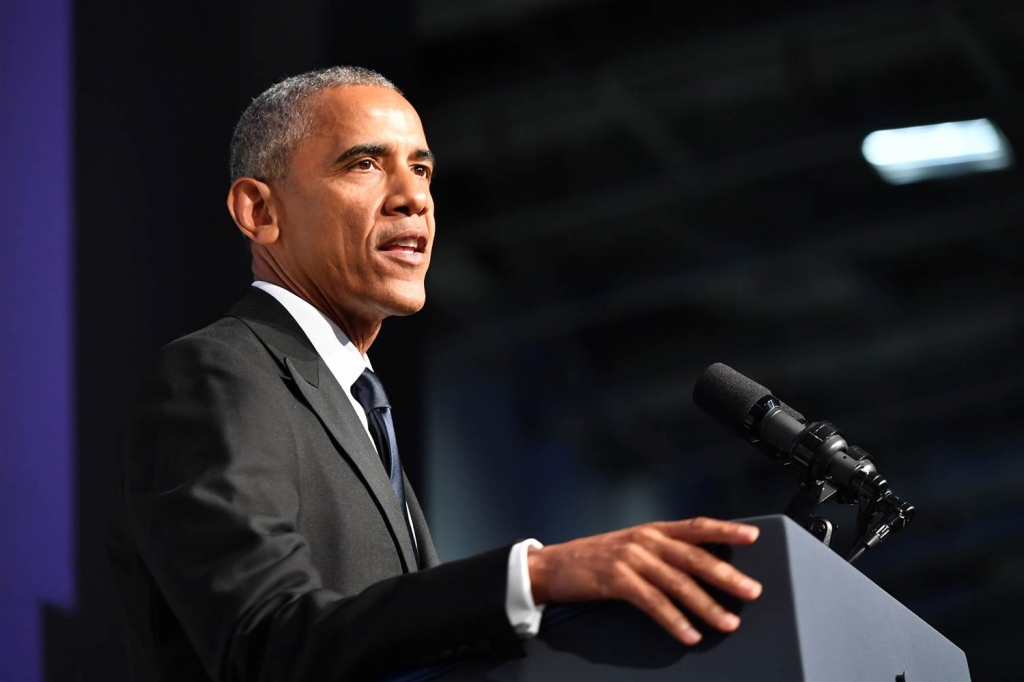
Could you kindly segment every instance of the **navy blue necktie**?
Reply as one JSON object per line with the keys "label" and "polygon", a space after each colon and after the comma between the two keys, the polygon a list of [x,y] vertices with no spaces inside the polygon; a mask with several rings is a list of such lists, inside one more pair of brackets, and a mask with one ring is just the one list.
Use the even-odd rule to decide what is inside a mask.
{"label": "navy blue necktie", "polygon": [[351,391],[353,395],[366,412],[369,428],[378,452],[397,498],[402,514],[408,528],[414,549],[418,557],[418,549],[414,534],[409,526],[401,464],[389,402],[381,382],[375,373],[367,367],[353,385]]}

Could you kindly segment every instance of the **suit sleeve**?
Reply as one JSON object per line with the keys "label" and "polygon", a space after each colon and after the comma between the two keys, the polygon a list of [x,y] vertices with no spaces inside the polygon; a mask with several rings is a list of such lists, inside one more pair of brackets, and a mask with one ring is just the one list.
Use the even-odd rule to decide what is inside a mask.
{"label": "suit sleeve", "polygon": [[300,504],[292,421],[280,412],[291,408],[267,397],[267,386],[281,387],[283,378],[251,362],[242,352],[217,340],[175,342],[162,352],[155,377],[145,385],[119,446],[117,506],[123,511],[124,531],[156,583],[159,592],[213,680],[327,680],[378,676],[476,651],[490,651],[502,657],[522,655],[521,645],[504,614],[508,548],[379,582],[357,595],[344,597],[323,587],[304,537],[296,530]]}

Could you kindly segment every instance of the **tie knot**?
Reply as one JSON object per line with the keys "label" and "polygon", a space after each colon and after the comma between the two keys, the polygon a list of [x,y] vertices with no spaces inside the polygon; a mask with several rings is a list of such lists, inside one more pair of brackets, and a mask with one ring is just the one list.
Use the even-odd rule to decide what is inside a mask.
{"label": "tie knot", "polygon": [[367,413],[377,409],[390,407],[389,402],[380,379],[367,367],[353,385],[351,389],[352,394]]}

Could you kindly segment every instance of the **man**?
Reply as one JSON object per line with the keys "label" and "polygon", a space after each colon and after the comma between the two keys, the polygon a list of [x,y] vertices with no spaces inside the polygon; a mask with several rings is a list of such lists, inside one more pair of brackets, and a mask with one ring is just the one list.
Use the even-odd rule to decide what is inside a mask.
{"label": "man", "polygon": [[152,377],[145,382],[118,448],[109,551],[131,630],[133,674],[140,678],[170,680],[358,679],[473,654],[522,656],[521,638],[535,635],[543,604],[606,598],[627,600],[645,611],[682,642],[693,645],[701,637],[673,602],[679,602],[714,627],[728,632],[740,624],[698,585],[697,578],[746,600],[758,597],[760,585],[698,547],[699,543],[748,543],[756,540],[757,528],[707,519],[652,524],[546,547],[532,541],[440,565],[421,508],[403,476],[387,400],[366,356],[384,318],[420,310],[435,228],[430,185],[435,165],[416,112],[388,80],[365,69],[342,67],[296,76],[272,87],[248,107],[234,133],[228,210],[251,245],[254,286],[225,318],[162,349]]}

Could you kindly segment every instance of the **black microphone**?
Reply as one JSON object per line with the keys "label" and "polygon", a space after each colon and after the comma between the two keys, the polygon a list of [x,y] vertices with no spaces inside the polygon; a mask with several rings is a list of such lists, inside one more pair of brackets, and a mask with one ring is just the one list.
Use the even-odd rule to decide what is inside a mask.
{"label": "black microphone", "polygon": [[770,390],[722,363],[714,363],[704,371],[694,388],[694,403],[703,410],[756,446],[772,459],[793,467],[801,475],[833,485],[843,502],[854,502],[862,496],[873,500],[885,484],[864,452],[849,446],[839,429],[827,422],[821,421],[808,424],[803,416],[782,403]]}
{"label": "black microphone", "polygon": [[915,509],[892,494],[885,479],[878,473],[868,454],[856,446],[849,445],[838,428],[826,421],[807,422],[804,417],[774,396],[770,390],[722,363],[715,363],[706,368],[694,387],[693,398],[696,405],[774,460],[793,469],[801,478],[802,489],[825,488],[826,492],[819,502],[823,502],[834,493],[837,502],[845,504],[858,503],[865,521],[877,511],[885,512],[886,521],[877,538],[873,537],[862,539],[866,550],[876,545],[892,530],[899,530],[914,517]]}
{"label": "black microphone", "polygon": [[716,363],[709,366],[702,374],[694,388],[693,397],[695,404],[727,427],[755,444],[763,439],[779,450],[789,452],[807,422],[803,416],[773,396],[771,390],[741,374],[723,363]]}

